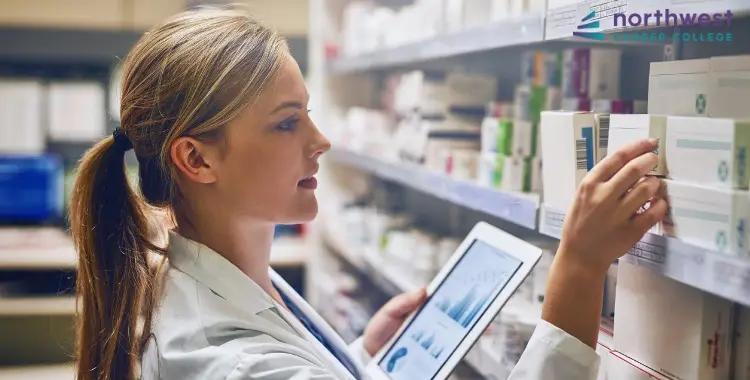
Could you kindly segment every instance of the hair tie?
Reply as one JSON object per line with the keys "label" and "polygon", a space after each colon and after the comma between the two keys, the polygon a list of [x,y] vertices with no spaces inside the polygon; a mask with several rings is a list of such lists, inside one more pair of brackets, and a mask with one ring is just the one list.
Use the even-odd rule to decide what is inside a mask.
{"label": "hair tie", "polygon": [[114,145],[120,148],[124,153],[129,150],[134,148],[131,141],[125,134],[120,131],[122,130],[118,127],[113,130],[112,135],[114,139]]}

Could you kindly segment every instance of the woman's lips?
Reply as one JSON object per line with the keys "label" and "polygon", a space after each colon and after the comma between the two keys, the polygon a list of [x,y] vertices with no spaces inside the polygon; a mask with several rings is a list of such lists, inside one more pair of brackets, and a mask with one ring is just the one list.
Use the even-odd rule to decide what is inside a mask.
{"label": "woman's lips", "polygon": [[318,182],[317,184],[317,179],[314,177],[309,177],[311,178],[304,179],[298,182],[298,186],[307,189],[314,190],[317,188]]}

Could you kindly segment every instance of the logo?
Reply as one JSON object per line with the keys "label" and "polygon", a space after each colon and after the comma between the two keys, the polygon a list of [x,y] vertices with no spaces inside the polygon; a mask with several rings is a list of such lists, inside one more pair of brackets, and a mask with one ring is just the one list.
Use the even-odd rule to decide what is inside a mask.
{"label": "logo", "polygon": [[723,160],[722,160],[719,165],[717,171],[718,178],[719,178],[721,182],[726,182],[729,176],[729,166],[727,162]]}
{"label": "logo", "polygon": [[719,251],[722,252],[725,250],[727,244],[727,240],[726,233],[723,231],[719,231],[717,234],[715,244]]}
{"label": "logo", "polygon": [[592,10],[590,13],[581,20],[581,24],[576,28],[580,31],[574,31],[574,36],[577,36],[590,39],[603,41],[605,38],[605,34],[599,31],[586,31],[584,30],[596,29],[600,29],[600,21],[598,20],[591,21],[596,17],[596,12]]}
{"label": "logo", "polygon": [[[616,13],[611,16],[605,15],[597,19],[597,13],[593,10],[582,19],[573,35],[584,38],[603,41],[610,39],[615,41],[666,42],[681,42],[686,43],[695,42],[726,43],[733,42],[733,34],[729,29],[735,16],[731,10],[721,13],[685,13],[673,12],[669,9],[658,10],[648,13]],[[623,28],[636,28],[636,31],[613,32],[609,37],[601,30],[602,26],[600,20],[604,17],[611,19],[614,29]],[[660,27],[675,28],[672,32],[643,30],[649,27]],[[698,27],[694,30],[688,31],[682,31],[675,29],[679,26]],[[705,109],[705,102],[702,108]],[[696,100],[696,109],[698,105]]]}
{"label": "logo", "polygon": [[706,97],[705,94],[698,94],[696,98],[695,107],[697,113],[700,114],[704,114],[706,109],[707,103]]}

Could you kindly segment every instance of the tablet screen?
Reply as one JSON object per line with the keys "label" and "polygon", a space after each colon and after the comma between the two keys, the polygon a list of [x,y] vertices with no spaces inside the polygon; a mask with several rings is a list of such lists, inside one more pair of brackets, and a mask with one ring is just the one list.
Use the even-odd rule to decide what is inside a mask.
{"label": "tablet screen", "polygon": [[467,251],[419,311],[378,364],[385,373],[395,380],[432,379],[440,370],[450,356],[460,345],[467,335],[522,264],[521,261],[479,240],[474,240]]}

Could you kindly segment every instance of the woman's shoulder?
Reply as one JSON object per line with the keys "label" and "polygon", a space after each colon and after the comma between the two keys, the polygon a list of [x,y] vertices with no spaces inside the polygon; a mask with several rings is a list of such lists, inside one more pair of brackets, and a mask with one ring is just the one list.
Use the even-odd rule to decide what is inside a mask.
{"label": "woman's shoulder", "polygon": [[[284,366],[293,364],[318,368],[320,364],[306,342],[295,333],[274,308],[260,310],[250,307],[244,307],[222,297],[198,281],[173,267],[166,271],[162,287],[162,295],[152,323],[151,335],[142,357],[143,379],[183,380],[196,379],[227,379],[233,373],[269,366]],[[246,299],[249,304],[253,299]]]}

